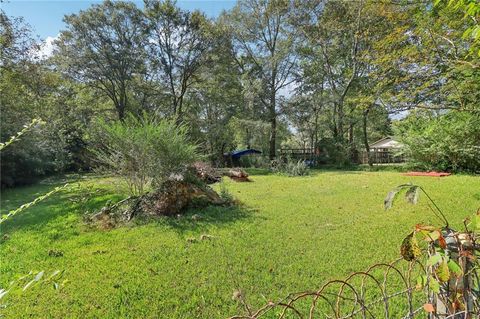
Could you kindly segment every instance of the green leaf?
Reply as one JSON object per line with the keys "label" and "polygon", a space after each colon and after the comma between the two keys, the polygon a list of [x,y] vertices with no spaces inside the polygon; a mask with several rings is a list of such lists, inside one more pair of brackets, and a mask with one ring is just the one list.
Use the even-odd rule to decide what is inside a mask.
{"label": "green leaf", "polygon": [[448,262],[448,266],[449,270],[455,274],[458,277],[462,276],[463,272],[461,268],[456,262],[451,259]]}
{"label": "green leaf", "polygon": [[445,259],[442,260],[442,261],[436,269],[435,272],[438,278],[441,282],[447,282],[450,278],[450,271],[447,263]]}
{"label": "green leaf", "polygon": [[399,193],[406,188],[409,187],[409,188],[413,186],[410,182],[409,184],[403,184],[398,186],[389,192],[386,197],[384,201],[384,207],[386,211],[392,207],[394,201]]}
{"label": "green leaf", "polygon": [[417,204],[420,192],[420,188],[417,186],[411,186],[407,191],[405,197],[407,201],[408,202],[412,204]]}
{"label": "green leaf", "polygon": [[52,279],[58,275],[58,277],[62,277],[61,276],[63,273],[63,271],[57,270],[55,271],[49,276],[47,280],[51,280]]}
{"label": "green leaf", "polygon": [[386,210],[391,208],[394,200],[396,196],[399,191],[400,190],[394,190],[390,191],[387,195],[384,201],[384,205],[385,209]]}
{"label": "green leaf", "polygon": [[427,241],[434,241],[440,238],[441,234],[440,230],[435,230],[430,232],[424,234]]}
{"label": "green leaf", "polygon": [[36,282],[34,278],[33,280],[32,280],[25,285],[22,290],[24,291],[29,288],[32,284]]}
{"label": "green leaf", "polygon": [[437,264],[442,258],[443,257],[439,254],[434,254],[436,255],[432,255],[427,261],[426,265],[428,266],[432,266]]}
{"label": "green leaf", "polygon": [[30,287],[30,286],[36,282],[40,281],[44,274],[44,271],[41,271],[37,273],[36,276],[23,287],[23,291],[24,291]]}
{"label": "green leaf", "polygon": [[41,271],[35,276],[34,281],[38,281],[37,282],[43,277],[44,273],[44,271]]}
{"label": "green leaf", "polygon": [[429,287],[433,292],[438,294],[439,292],[440,294],[440,286],[439,282],[438,282],[433,278],[432,277],[429,283]]}
{"label": "green leaf", "polygon": [[2,289],[0,289],[0,299],[2,299],[8,292],[8,290]]}

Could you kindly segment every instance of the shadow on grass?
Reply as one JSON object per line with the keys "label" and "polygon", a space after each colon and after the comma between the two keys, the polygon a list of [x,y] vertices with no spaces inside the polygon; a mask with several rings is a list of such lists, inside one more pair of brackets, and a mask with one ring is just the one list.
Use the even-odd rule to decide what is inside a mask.
{"label": "shadow on grass", "polygon": [[136,224],[147,224],[153,222],[163,226],[165,225],[180,233],[191,231],[201,231],[209,229],[212,226],[221,226],[237,222],[241,220],[247,220],[255,218],[253,214],[256,210],[242,205],[234,205],[230,206],[210,206],[203,208],[190,208],[184,213],[178,216],[167,216],[148,218],[140,218],[135,221]]}
{"label": "shadow on grass", "polygon": [[[109,201],[119,201],[123,196],[113,194],[105,189],[90,189],[80,188],[72,184],[71,189],[62,190],[54,194],[33,206],[11,217],[2,224],[0,233],[10,233],[20,229],[25,230],[42,230],[48,227],[48,224],[57,219],[73,215],[81,216],[88,212],[98,210],[102,207]],[[2,195],[1,208],[1,213],[4,214],[34,200],[36,198],[52,190],[56,187],[65,185],[63,181],[45,183],[8,190]]]}
{"label": "shadow on grass", "polygon": [[[97,212],[110,202],[115,203],[125,198],[126,195],[117,193],[112,189],[111,185],[102,187],[97,182],[84,184],[72,183],[69,189],[61,191],[10,218],[1,225],[0,234],[12,233],[18,230],[29,230],[46,231],[55,230],[62,231],[62,228],[76,228],[83,225],[82,217]],[[203,208],[193,208],[188,210],[179,217],[136,218],[130,226],[140,225],[148,223],[157,223],[165,225],[180,232],[191,230],[201,230],[212,226],[231,223],[241,219],[252,218],[252,210],[240,204],[231,206],[211,206]],[[1,215],[17,208],[23,204],[28,203],[59,186],[64,186],[66,179],[51,179],[35,185],[20,187],[2,192],[1,205]],[[67,181],[71,183],[71,179]]]}
{"label": "shadow on grass", "polygon": [[[341,166],[329,164],[323,164],[316,167],[311,168],[312,173],[317,174],[323,173],[334,172],[340,174],[360,174],[363,172],[378,172],[382,171],[393,172],[404,172],[409,169],[404,165],[400,164],[378,165],[370,166],[367,164],[345,166]],[[249,175],[254,176],[274,175],[278,173],[273,173],[270,169],[262,168],[243,168]]]}

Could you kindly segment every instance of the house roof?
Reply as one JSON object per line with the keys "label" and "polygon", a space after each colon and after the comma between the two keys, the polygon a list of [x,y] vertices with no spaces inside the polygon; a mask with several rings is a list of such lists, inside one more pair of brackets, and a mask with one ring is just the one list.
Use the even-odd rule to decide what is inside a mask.
{"label": "house roof", "polygon": [[388,136],[378,140],[370,145],[370,148],[398,148],[402,147],[402,144],[397,141],[392,137],[390,136]]}

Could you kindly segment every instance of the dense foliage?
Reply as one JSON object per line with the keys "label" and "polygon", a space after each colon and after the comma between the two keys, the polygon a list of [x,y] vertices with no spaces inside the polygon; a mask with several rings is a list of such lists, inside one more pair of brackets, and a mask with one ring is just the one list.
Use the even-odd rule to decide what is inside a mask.
{"label": "dense foliage", "polygon": [[451,112],[439,115],[428,111],[423,112],[415,112],[399,123],[396,128],[397,132],[405,146],[404,152],[411,159],[413,164],[424,169],[431,170],[480,171],[480,115],[463,112]]}
{"label": "dense foliage", "polygon": [[94,136],[94,141],[91,149],[97,161],[106,172],[121,177],[125,180],[132,195],[140,195],[146,192],[149,185],[158,186],[170,176],[184,174],[188,165],[198,159],[197,148],[188,141],[187,128],[182,125],[178,126],[173,121],[163,120],[152,120],[146,117],[138,118],[129,114],[124,121],[110,123],[101,121],[97,132]]}
{"label": "dense foliage", "polygon": [[309,167],[304,161],[300,160],[296,161],[291,159],[283,159],[279,161],[273,161],[271,164],[273,172],[286,175],[291,177],[298,176],[304,176],[309,175],[310,171]]}
{"label": "dense foliage", "polygon": [[[183,10],[172,1],[146,1],[143,8],[131,2],[108,0],[65,17],[65,27],[56,41],[53,55],[39,54],[42,45],[22,18],[9,17],[1,10],[0,70],[1,141],[5,141],[33,118],[42,118],[46,123],[39,131],[2,154],[2,186],[9,186],[30,182],[39,176],[65,171],[91,169],[88,143],[95,142],[90,135],[92,124],[100,120],[110,123],[124,120],[128,114],[171,120],[187,127],[190,140],[198,142],[200,151],[215,165],[222,165],[224,153],[239,148],[259,148],[271,161],[280,147],[324,149],[320,163],[350,164],[358,160],[360,151],[369,153],[373,141],[392,134],[391,122],[406,117],[404,128],[396,131],[404,141],[413,162],[425,168],[478,170],[478,165],[473,158],[478,141],[478,126],[473,125],[480,110],[479,4],[472,0],[423,2],[373,1],[277,1],[241,0],[230,10],[213,19],[200,12]],[[433,110],[414,124],[409,114],[416,110]],[[459,138],[470,146],[454,151],[451,146]],[[428,132],[433,126],[438,134],[435,138]],[[430,136],[414,144],[417,136]]]}

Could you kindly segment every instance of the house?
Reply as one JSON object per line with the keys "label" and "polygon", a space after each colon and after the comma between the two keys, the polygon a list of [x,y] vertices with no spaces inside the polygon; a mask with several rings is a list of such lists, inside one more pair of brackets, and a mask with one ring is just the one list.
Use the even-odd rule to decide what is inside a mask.
{"label": "house", "polygon": [[402,144],[394,139],[393,137],[389,136],[386,137],[381,139],[371,144],[370,143],[370,147],[371,151],[376,151],[383,150],[387,151],[388,150],[394,151],[402,148]]}
{"label": "house", "polygon": [[364,151],[361,153],[360,162],[364,164],[368,163],[370,157],[370,162],[376,164],[401,163],[405,160],[403,156],[400,151],[402,149],[403,145],[392,137],[388,136],[379,140],[378,140],[370,145],[370,154],[368,154]]}

